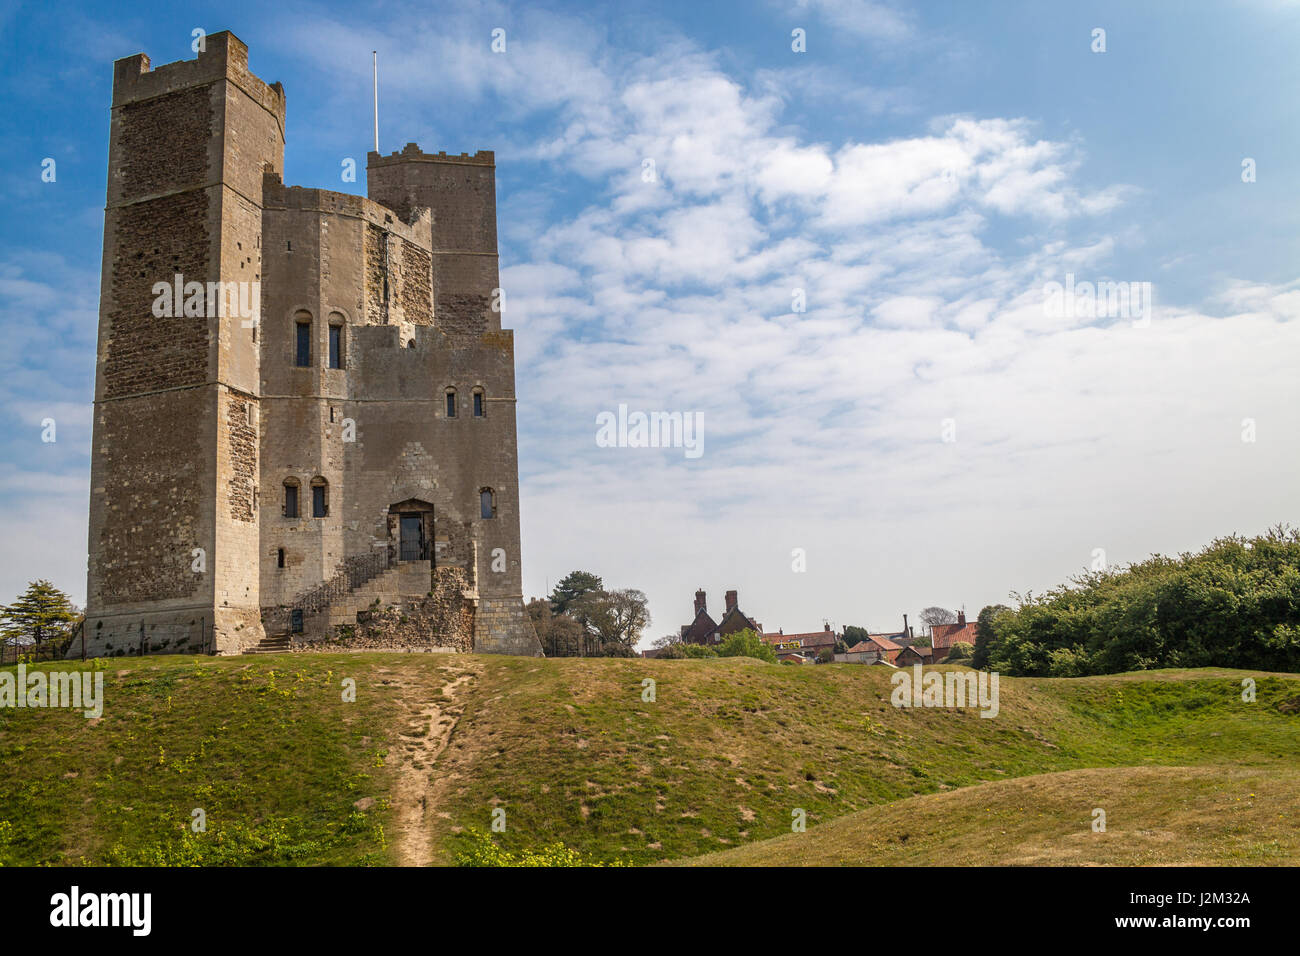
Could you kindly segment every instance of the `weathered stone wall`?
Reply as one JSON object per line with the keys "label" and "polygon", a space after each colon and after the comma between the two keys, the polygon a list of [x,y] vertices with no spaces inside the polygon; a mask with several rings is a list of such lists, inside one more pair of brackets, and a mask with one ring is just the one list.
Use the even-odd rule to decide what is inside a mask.
{"label": "weathered stone wall", "polygon": [[257,375],[254,330],[233,316],[198,314],[158,317],[153,313],[156,283],[197,283],[257,281],[262,171],[282,163],[284,102],[282,89],[268,86],[247,71],[247,50],[237,38],[225,33],[210,35],[199,58],[152,69],[143,53],[115,63],[92,450],[87,613],[88,653],[132,653],[143,626],[146,645],[199,650],[235,650],[245,639],[250,607],[257,618],[256,537],[250,485],[233,474],[248,475],[248,434],[232,429],[227,402],[231,387],[251,396]]}
{"label": "weathered stone wall", "polygon": [[474,649],[474,628],[475,614],[472,601],[466,597],[467,575],[461,568],[438,568],[435,573],[435,582],[431,594],[425,598],[390,607],[364,610],[358,613],[356,625],[335,626],[327,639],[319,641],[302,640],[294,642],[294,649],[313,650],[401,649],[442,648],[466,653]]}
{"label": "weathered stone wall", "polygon": [[[383,551],[396,558],[401,515],[415,513],[433,557],[434,584],[427,598],[401,593],[403,610],[363,615],[358,641],[534,654],[539,646],[522,608],[512,338],[490,306],[498,282],[493,155],[427,156],[413,146],[392,158],[371,157],[370,197],[283,186],[284,95],[248,72],[246,47],[226,33],[209,36],[198,59],[152,69],[143,54],[116,63],[92,472],[88,617],[93,653],[137,653],[142,626],[145,646],[231,653],[286,625],[295,600],[334,576],[347,559]],[[235,314],[157,319],[151,313],[154,285],[178,274],[188,281],[260,284],[252,315]],[[310,356],[305,368],[295,362],[298,321],[310,323]],[[313,614],[309,632],[326,638],[342,611]],[[328,368],[330,326],[342,328],[341,368]],[[284,513],[285,481],[298,483],[298,515]],[[486,487],[495,496],[494,514],[481,517],[478,494]],[[313,488],[325,488],[326,514],[313,515]],[[458,415],[445,414],[446,389],[458,394]],[[484,414],[473,415],[474,392],[484,395]]]}
{"label": "weathered stone wall", "polygon": [[257,483],[257,444],[256,431],[253,424],[256,404],[246,396],[232,395],[227,398],[226,425],[230,450],[230,466],[226,473],[231,518],[238,521],[251,522],[255,520],[254,500]]}

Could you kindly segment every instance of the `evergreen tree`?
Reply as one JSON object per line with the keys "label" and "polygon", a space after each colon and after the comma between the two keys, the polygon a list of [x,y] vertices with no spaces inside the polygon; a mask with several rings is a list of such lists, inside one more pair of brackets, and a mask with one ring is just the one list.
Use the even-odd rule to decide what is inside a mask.
{"label": "evergreen tree", "polygon": [[0,639],[7,645],[41,644],[66,637],[71,633],[72,625],[81,615],[65,593],[55,587],[47,580],[41,579],[30,583],[26,591],[10,605],[0,606]]}
{"label": "evergreen tree", "polygon": [[590,572],[582,571],[573,571],[564,577],[555,587],[549,597],[553,614],[564,614],[571,605],[586,593],[603,591],[603,582],[600,577]]}

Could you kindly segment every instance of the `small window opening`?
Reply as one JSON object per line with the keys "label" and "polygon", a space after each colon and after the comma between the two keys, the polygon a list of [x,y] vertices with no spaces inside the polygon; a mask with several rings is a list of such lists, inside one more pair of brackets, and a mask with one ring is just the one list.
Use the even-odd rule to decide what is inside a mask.
{"label": "small window opening", "polygon": [[290,479],[285,482],[284,487],[284,516],[288,518],[299,518],[299,504],[298,495],[299,487],[296,480]]}
{"label": "small window opening", "polygon": [[312,480],[312,517],[321,518],[328,516],[327,484],[323,478],[317,478]]}
{"label": "small window opening", "polygon": [[338,325],[330,325],[329,330],[329,353],[328,360],[329,368],[336,369],[342,368],[341,360],[342,354],[342,327]]}
{"label": "small window opening", "polygon": [[310,338],[311,326],[309,322],[299,321],[296,325],[296,341],[295,364],[299,367],[308,367],[310,363]]}

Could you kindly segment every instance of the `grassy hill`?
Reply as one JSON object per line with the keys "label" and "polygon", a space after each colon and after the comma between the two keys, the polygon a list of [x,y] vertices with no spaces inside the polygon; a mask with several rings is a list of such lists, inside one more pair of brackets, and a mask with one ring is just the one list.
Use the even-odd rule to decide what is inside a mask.
{"label": "grassy hill", "polygon": [[[792,853],[777,837],[789,833],[792,810],[807,813],[806,851],[834,827],[858,826],[870,839],[844,841],[845,853],[884,854],[878,862],[963,862],[950,854],[1001,798],[1032,808],[1009,826],[1007,845],[987,862],[1012,862],[1033,840],[1087,863],[1092,850],[1068,841],[1086,833],[1099,783],[1145,781],[1154,795],[1168,776],[1130,777],[1142,770],[1059,776],[1085,768],[1201,768],[1207,802],[1176,813],[1176,788],[1133,805],[1147,830],[1185,834],[1238,785],[1254,793],[1245,837],[1221,844],[1227,859],[1294,862],[1295,830],[1294,812],[1292,768],[1300,764],[1300,677],[1221,670],[1165,671],[1080,679],[1002,679],[1000,714],[891,707],[889,671],[859,666],[780,667],[739,658],[697,661],[526,659],[457,655],[341,654],[224,658],[162,657],[101,662],[107,702],[99,722],[55,710],[0,710],[0,863],[451,863],[474,844],[469,829],[488,831],[494,809],[504,809],[506,830],[492,838],[512,852],[561,841],[591,859],[639,864],[691,857],[751,843],[741,853]],[[1104,840],[1137,826],[1118,802]],[[1241,702],[1241,679],[1258,680],[1258,701]],[[896,849],[880,832],[901,826],[909,838]],[[206,833],[188,829],[195,808],[206,812]],[[342,701],[341,681],[356,681],[356,703]],[[643,699],[645,678],[656,681],[654,702]]]}
{"label": "grassy hill", "polygon": [[[1300,786],[1300,768],[1270,767],[1134,767],[1074,770],[989,783],[948,792],[915,797],[847,815],[801,834],[793,833],[684,861],[684,865],[724,866],[931,865],[1119,865],[1123,866],[1254,865],[1300,865],[1300,813],[1294,796]],[[1106,811],[1105,831],[1092,830],[1094,807]]]}

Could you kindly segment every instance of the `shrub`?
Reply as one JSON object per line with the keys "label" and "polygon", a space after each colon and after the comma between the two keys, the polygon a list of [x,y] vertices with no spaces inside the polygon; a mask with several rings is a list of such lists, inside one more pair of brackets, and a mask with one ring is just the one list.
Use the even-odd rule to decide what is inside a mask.
{"label": "shrub", "polygon": [[965,642],[956,642],[952,644],[944,663],[957,663],[971,660],[973,655],[973,645]]}
{"label": "shrub", "polygon": [[[1200,552],[1171,558],[1156,555],[1136,565],[1085,574],[1044,595],[1020,597],[1018,608],[988,614],[987,666],[1016,676],[1075,676],[1169,667],[1219,667],[1300,672],[1300,530],[1280,526],[1252,539],[1233,536],[1217,539]],[[987,626],[981,611],[981,638]]]}
{"label": "shrub", "polygon": [[715,658],[719,656],[718,652],[713,648],[705,645],[693,644],[676,645],[681,648],[683,657],[692,659],[711,658]]}
{"label": "shrub", "polygon": [[717,649],[718,657],[736,657],[740,656],[751,657],[771,663],[777,663],[776,654],[772,647],[762,641],[752,629],[744,629],[727,637]]}

